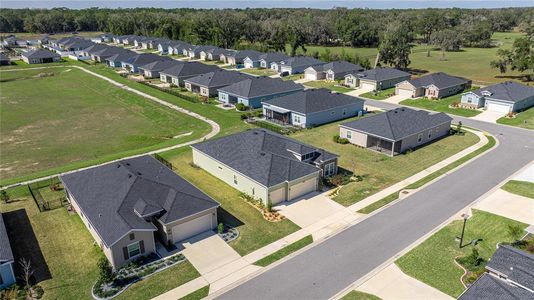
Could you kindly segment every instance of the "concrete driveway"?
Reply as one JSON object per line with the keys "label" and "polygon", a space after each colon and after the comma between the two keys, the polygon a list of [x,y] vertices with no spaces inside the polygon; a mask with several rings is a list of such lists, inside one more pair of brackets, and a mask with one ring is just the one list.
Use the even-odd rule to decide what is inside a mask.
{"label": "concrete driveway", "polygon": [[396,95],[392,96],[383,100],[382,101],[394,104],[398,104],[402,101],[407,99],[407,97],[403,95]]}
{"label": "concrete driveway", "polygon": [[304,228],[325,219],[334,214],[345,209],[345,207],[332,200],[323,193],[314,192],[289,202],[283,202],[282,204],[275,207],[283,215],[302,228]]}
{"label": "concrete driveway", "polygon": [[471,118],[472,119],[487,122],[492,123],[496,123],[497,120],[505,115],[504,113],[500,112],[490,111],[486,110],[481,113]]}
{"label": "concrete driveway", "polygon": [[501,189],[498,189],[483,200],[475,204],[473,208],[482,210],[502,216],[528,224],[534,224],[534,199],[529,198],[510,193]]}
{"label": "concrete driveway", "polygon": [[359,88],[352,91],[345,93],[346,94],[352,96],[360,96],[362,94],[372,91],[372,89],[366,88]]}
{"label": "concrete driveway", "polygon": [[391,264],[356,289],[363,292],[375,295],[385,300],[412,299],[430,299],[437,300],[442,299],[447,300],[453,298],[434,288],[403,273],[395,264]]}

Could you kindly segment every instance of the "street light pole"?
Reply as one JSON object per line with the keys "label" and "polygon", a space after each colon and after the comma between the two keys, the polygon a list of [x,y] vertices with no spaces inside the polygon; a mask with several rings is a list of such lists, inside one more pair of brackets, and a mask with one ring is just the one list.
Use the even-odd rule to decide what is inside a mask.
{"label": "street light pole", "polygon": [[463,220],[464,220],[462,230],[461,235],[459,239],[460,239],[459,248],[462,248],[463,246],[463,242],[465,230],[467,220],[469,217],[470,216],[466,213],[464,214],[462,214]]}

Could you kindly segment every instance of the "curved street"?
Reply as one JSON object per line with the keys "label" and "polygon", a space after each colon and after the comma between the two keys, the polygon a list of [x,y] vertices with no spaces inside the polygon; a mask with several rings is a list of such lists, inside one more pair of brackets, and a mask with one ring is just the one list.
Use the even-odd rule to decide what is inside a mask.
{"label": "curved street", "polygon": [[[489,123],[453,116],[456,122],[461,121],[464,125],[485,131],[495,136],[499,143],[495,148],[474,159],[461,168],[430,184],[421,190],[317,245],[228,291],[218,297],[218,299],[325,299],[330,298],[368,274],[429,233],[452,216],[498,185],[534,159],[534,131]],[[378,101],[366,100],[367,104],[384,109],[390,109],[399,106]]]}

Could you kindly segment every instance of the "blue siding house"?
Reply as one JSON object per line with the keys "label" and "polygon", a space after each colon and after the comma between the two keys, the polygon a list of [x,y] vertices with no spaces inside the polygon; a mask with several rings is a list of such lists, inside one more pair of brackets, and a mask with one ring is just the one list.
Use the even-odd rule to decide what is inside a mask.
{"label": "blue siding house", "polygon": [[297,93],[263,102],[263,113],[266,119],[281,124],[307,128],[316,126],[348,118],[360,115],[364,112],[364,100],[359,98],[342,94],[329,92],[331,91],[323,88],[314,90],[306,90]]}
{"label": "blue siding house", "polygon": [[16,281],[13,268],[14,262],[14,257],[11,249],[10,242],[8,237],[7,232],[3,219],[1,212],[0,214],[0,290],[7,288],[14,284]]}
{"label": "blue siding house", "polygon": [[252,77],[247,79],[222,88],[218,89],[218,100],[224,103],[233,104],[242,103],[247,106],[253,108],[260,108],[263,102],[268,100],[302,91],[304,87],[291,81],[284,81],[278,78],[260,77]]}
{"label": "blue siding house", "polygon": [[477,90],[471,91],[463,94],[461,100],[461,105],[472,108],[478,108],[483,107],[487,110],[492,111],[499,112],[504,114],[512,112],[516,112],[524,110],[534,106],[534,88],[514,82],[509,81],[481,88]]}

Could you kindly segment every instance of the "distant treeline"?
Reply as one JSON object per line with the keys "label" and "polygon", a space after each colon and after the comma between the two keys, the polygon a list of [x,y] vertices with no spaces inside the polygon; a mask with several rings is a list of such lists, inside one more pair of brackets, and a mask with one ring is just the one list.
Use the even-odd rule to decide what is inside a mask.
{"label": "distant treeline", "polygon": [[404,30],[408,30],[409,39],[429,43],[434,35],[438,39],[452,35],[459,46],[482,47],[491,47],[491,34],[496,31],[508,31],[517,27],[531,35],[534,27],[534,8],[470,9],[425,9],[391,10],[353,9],[340,8],[327,10],[313,9],[228,9],[221,10],[167,9],[144,8],[132,9],[91,9],[73,10],[64,8],[48,9],[0,9],[0,32],[23,32],[46,33],[78,31],[103,31],[121,35],[131,34],[163,37],[182,40],[197,44],[210,44],[227,48],[231,47],[238,48],[246,44],[248,48],[255,47],[284,51],[287,43],[296,49],[305,44],[326,45],[347,45],[359,47],[376,47],[380,42],[386,29],[392,25],[401,24]]}

